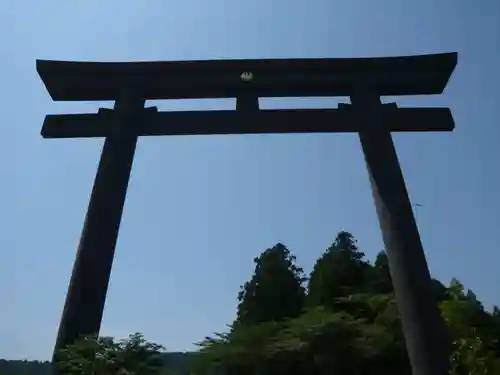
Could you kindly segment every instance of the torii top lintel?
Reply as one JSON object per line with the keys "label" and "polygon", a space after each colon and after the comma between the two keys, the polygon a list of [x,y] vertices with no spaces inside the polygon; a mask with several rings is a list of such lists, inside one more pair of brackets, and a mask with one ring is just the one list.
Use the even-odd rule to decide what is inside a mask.
{"label": "torii top lintel", "polygon": [[[89,101],[116,100],[127,86],[141,91],[141,96],[145,99],[231,98],[246,93],[264,97],[349,96],[353,90],[353,85],[361,84],[367,85],[379,95],[421,95],[442,93],[457,63],[457,53],[394,57],[370,58],[302,59],[224,60],[149,62],[77,62],[37,60],[37,70],[53,100],[58,101]],[[246,82],[240,78],[243,72],[252,72],[253,78]]]}

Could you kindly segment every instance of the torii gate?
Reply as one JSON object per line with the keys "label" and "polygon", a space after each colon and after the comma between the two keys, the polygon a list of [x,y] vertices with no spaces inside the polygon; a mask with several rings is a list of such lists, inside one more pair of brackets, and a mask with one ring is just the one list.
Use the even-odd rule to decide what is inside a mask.
{"label": "torii gate", "polygon": [[[106,137],[79,245],[56,343],[56,351],[70,343],[83,334],[95,334],[99,332],[124,203],[138,136],[276,133],[333,133],[354,132],[359,134],[388,259],[407,347],[414,375],[444,375],[448,369],[450,344],[431,287],[431,279],[402,173],[390,132],[427,131],[453,131],[454,121],[448,108],[398,108],[396,104],[381,104],[380,96],[442,94],[457,63],[457,53],[379,58],[335,59],[285,59],[108,63],[98,62],[73,62],[37,60],[37,71],[54,101],[115,101],[114,109],[99,109],[98,114],[47,115],[41,132],[44,138]],[[158,112],[155,107],[143,108],[148,99],[227,98],[237,97],[236,111],[198,111]],[[304,97],[349,96],[352,104],[344,104],[335,109],[260,110],[258,97]]]}

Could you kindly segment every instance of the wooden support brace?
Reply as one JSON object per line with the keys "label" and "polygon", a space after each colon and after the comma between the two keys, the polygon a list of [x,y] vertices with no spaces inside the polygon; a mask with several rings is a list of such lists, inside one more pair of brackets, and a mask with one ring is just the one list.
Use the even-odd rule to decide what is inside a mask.
{"label": "wooden support brace", "polygon": [[[262,134],[287,133],[356,133],[371,129],[371,125],[362,120],[366,118],[348,105],[342,105],[337,109],[319,109],[263,110],[247,112],[233,111],[195,111],[157,112],[156,107],[144,109],[140,124],[137,126],[138,136],[179,135]],[[384,110],[377,113],[385,119],[377,124],[377,129],[398,132],[453,131],[454,121],[449,108],[397,108],[391,104]],[[114,115],[113,110],[101,110],[96,114],[84,114],[50,115],[46,116],[41,133],[44,138],[79,138],[106,137],[110,131],[110,124]]]}

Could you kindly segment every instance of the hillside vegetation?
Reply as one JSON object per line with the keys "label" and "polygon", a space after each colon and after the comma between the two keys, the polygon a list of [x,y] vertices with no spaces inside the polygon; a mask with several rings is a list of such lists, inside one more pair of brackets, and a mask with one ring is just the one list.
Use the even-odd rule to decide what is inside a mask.
{"label": "hillside vegetation", "polygon": [[[148,342],[139,334],[132,335],[126,340],[117,342],[111,338],[83,339],[60,354],[59,366],[62,372],[73,375],[107,375],[115,373],[145,375],[175,374],[218,375],[272,375],[276,374],[305,375],[347,374],[352,375],[412,375],[393,292],[387,258],[381,251],[373,262],[367,262],[351,233],[341,232],[317,261],[308,278],[288,248],[280,243],[266,250],[254,259],[255,267],[253,275],[240,289],[235,322],[228,322],[228,330],[203,339],[198,345],[198,351],[191,353],[165,353],[161,346]],[[472,291],[467,289],[455,278],[447,286],[433,279],[434,295],[453,341],[453,352],[450,358],[452,375],[475,375],[500,374],[500,310],[496,307],[490,312],[485,310]],[[49,375],[50,363],[0,360],[0,375]],[[96,358],[92,358],[92,352],[97,352]]]}

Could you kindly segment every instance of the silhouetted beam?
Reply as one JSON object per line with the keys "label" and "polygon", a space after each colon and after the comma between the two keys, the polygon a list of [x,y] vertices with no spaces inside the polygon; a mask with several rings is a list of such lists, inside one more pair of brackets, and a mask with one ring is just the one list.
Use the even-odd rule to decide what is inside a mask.
{"label": "silhouetted beam", "polygon": [[[370,125],[355,113],[348,110],[326,109],[301,109],[299,110],[262,110],[256,113],[248,114],[240,114],[235,111],[203,111],[147,113],[143,115],[139,136],[174,135],[258,134],[271,133],[329,133],[358,132],[369,129]],[[46,116],[41,133],[44,138],[75,138],[104,137],[108,135],[113,111],[104,111],[99,114],[84,114],[50,115]],[[379,123],[384,124],[388,130],[396,132],[450,131],[454,130],[454,121],[449,108],[399,108],[384,113],[385,119]]]}
{"label": "silhouetted beam", "polygon": [[[137,115],[141,116],[144,111],[144,100],[136,97],[131,93],[123,93],[121,98],[115,102],[115,117],[109,133],[105,140],[86,215],[60,324],[53,359],[53,364],[60,350],[73,343],[83,335],[94,335],[99,333],[121,220],[137,142],[137,134],[132,130],[137,122]],[[66,371],[59,375],[67,375]]]}
{"label": "silhouetted beam", "polygon": [[[394,57],[372,58],[306,59],[223,60],[203,61],[135,62],[77,62],[37,60],[37,70],[53,100],[60,101],[84,101],[115,100],[124,87],[133,88],[146,99],[219,98],[237,97],[245,92],[261,97],[343,96],[349,96],[352,92],[352,86],[358,83],[368,86],[379,95],[403,95],[438,94],[443,91],[457,63],[457,53]],[[253,78],[246,82],[240,78],[242,72],[252,72]]]}
{"label": "silhouetted beam", "polygon": [[[436,298],[434,293],[425,255],[401,168],[391,134],[383,131],[376,131],[379,117],[366,114],[365,121],[373,124],[372,128],[359,133],[360,140],[366,163],[377,214],[387,255],[396,300],[413,375],[448,375],[451,341],[447,334],[444,322],[440,315]],[[361,91],[351,97],[352,110],[366,113],[374,112],[382,106],[379,96]]]}

